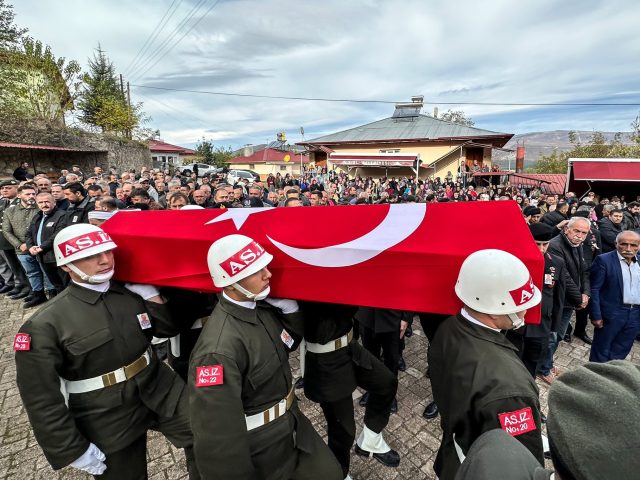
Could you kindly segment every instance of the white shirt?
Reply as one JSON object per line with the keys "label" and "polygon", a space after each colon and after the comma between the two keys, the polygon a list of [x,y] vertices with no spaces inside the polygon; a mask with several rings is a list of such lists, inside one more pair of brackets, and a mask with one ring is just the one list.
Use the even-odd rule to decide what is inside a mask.
{"label": "white shirt", "polygon": [[248,309],[255,309],[256,307],[256,302],[252,301],[240,301],[230,298],[223,290],[222,294],[225,299],[233,303]]}
{"label": "white shirt", "polygon": [[72,280],[73,282],[74,283],[83,288],[85,288],[103,293],[109,290],[110,285],[110,281],[105,282],[98,284],[94,284],[82,282],[77,282],[79,281]]}
{"label": "white shirt", "polygon": [[494,328],[491,327],[479,321],[474,318],[463,308],[462,307],[460,314],[471,323],[475,324],[488,329],[492,330],[496,332],[500,332],[500,329]]}
{"label": "white shirt", "polygon": [[635,259],[629,265],[625,259],[618,251],[617,253],[618,259],[619,257],[623,283],[623,303],[638,305],[640,304],[640,266]]}

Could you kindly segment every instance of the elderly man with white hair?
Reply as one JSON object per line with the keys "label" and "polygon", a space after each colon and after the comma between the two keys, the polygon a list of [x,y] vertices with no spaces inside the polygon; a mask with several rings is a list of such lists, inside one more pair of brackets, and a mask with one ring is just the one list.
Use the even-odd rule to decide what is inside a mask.
{"label": "elderly man with white hair", "polygon": [[[584,259],[582,245],[590,231],[590,221],[583,217],[572,217],[562,229],[562,233],[553,238],[549,244],[549,253],[562,259],[566,265],[569,276],[566,282],[573,282],[582,295],[582,302],[576,309],[586,308],[589,302],[590,290],[589,272]],[[566,305],[563,311],[562,318],[555,332],[552,332],[546,356],[540,367],[539,374],[540,378],[547,383],[551,384],[560,373],[559,369],[553,365],[553,358],[560,341],[564,337],[575,309],[574,307]]]}

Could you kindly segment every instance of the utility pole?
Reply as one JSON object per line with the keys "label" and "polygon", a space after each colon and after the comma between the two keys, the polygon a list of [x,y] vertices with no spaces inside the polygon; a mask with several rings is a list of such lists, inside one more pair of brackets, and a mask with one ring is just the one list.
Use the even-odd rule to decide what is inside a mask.
{"label": "utility pole", "polygon": [[[130,89],[130,85],[128,80],[127,85],[127,99],[128,111],[127,109],[128,115],[129,125],[131,125],[131,108]],[[128,131],[128,138],[131,139],[132,137],[132,132],[130,128]]]}
{"label": "utility pole", "polygon": [[119,75],[120,79],[121,92],[124,98],[124,92],[123,75],[121,74]]}

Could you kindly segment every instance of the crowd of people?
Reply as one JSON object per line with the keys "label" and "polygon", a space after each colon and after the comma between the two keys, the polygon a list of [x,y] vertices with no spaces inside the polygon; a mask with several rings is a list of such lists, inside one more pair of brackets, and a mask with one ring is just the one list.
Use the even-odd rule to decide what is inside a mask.
{"label": "crowd of people", "polygon": [[[464,306],[457,316],[417,313],[430,345],[428,372],[435,396],[422,415],[427,419],[442,418],[443,438],[434,467],[439,478],[496,478],[498,465],[490,460],[497,446],[514,452],[510,461],[501,458],[503,472],[517,464],[521,478],[549,478],[542,452],[549,451],[559,478],[624,478],[638,461],[624,449],[615,456],[593,459],[591,443],[580,436],[611,412],[600,412],[590,403],[580,404],[586,414],[576,414],[575,390],[592,391],[595,399],[607,389],[633,419],[620,435],[634,431],[639,422],[628,393],[640,385],[640,369],[623,361],[640,331],[640,203],[615,197],[601,198],[592,191],[582,198],[495,184],[478,185],[464,172],[455,179],[361,178],[334,171],[306,172],[300,179],[272,174],[264,181],[226,183],[224,174],[200,177],[156,169],[122,172],[97,166],[88,174],[75,165],[53,182],[44,174],[31,176],[23,163],[11,178],[0,183],[0,272],[3,282],[0,293],[30,308],[56,298],[30,318],[15,338],[18,386],[37,439],[54,469],[70,465],[102,478],[146,478],[146,430],[155,428],[186,453],[189,478],[349,478],[351,451],[392,468],[399,466],[402,456],[383,437],[391,414],[397,411],[398,372],[407,368],[402,352],[413,331],[414,312],[277,299],[269,296],[271,254],[251,238],[232,234],[213,243],[206,261],[219,296],[144,285],[112,282],[115,242],[99,227],[120,210],[174,210],[200,208],[268,208],[393,203],[516,200],[546,263],[542,288],[536,287],[522,261],[499,250],[483,250],[469,256],[460,270],[455,292]],[[590,361],[604,364],[563,373],[553,362],[560,340],[571,341],[571,322],[574,318],[573,336],[591,345]],[[295,386],[320,405],[327,424],[328,444],[323,442],[296,404]],[[541,430],[546,418],[541,409],[535,377],[551,385],[548,428],[552,447],[544,449]],[[352,393],[357,386],[366,391],[359,404],[366,409],[361,432],[357,439]],[[301,347],[301,378],[294,385],[288,354]],[[525,311],[541,303],[542,323],[524,325]],[[586,333],[589,319],[594,327],[594,339]],[[496,429],[507,435],[481,435]],[[243,265],[229,270],[230,259]],[[622,446],[627,438],[611,440]],[[583,427],[574,433],[568,425]]]}

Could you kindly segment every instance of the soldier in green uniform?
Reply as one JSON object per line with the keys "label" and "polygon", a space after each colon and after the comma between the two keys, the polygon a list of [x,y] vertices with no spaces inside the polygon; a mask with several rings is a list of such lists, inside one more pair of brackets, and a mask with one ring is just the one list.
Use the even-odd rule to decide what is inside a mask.
{"label": "soldier in green uniform", "polygon": [[149,285],[110,282],[114,269],[113,250],[116,246],[109,236],[97,226],[78,224],[62,229],[53,242],[57,265],[69,273],[72,281],[68,287],[29,319],[21,328],[14,341],[18,388],[37,440],[53,469],[71,466],[105,479],[146,479],[146,434],[149,429],[160,430],[175,446],[185,448],[190,478],[199,478],[192,451],[192,438],[187,411],[188,404],[184,382],[165,364],[158,361],[150,348],[151,336],[174,336],[177,330],[157,289]]}
{"label": "soldier in green uniform", "polygon": [[434,398],[440,410],[443,436],[433,469],[441,480],[452,480],[474,441],[487,430],[501,428],[528,448],[540,463],[544,464],[538,391],[534,380],[518,356],[517,349],[500,331],[524,326],[524,313],[541,302],[541,293],[535,286],[525,265],[515,256],[500,250],[480,250],[470,255],[462,264],[455,289],[457,295],[464,305],[460,313],[444,321],[437,331],[428,355],[431,380]]}
{"label": "soldier in green uniform", "polygon": [[303,322],[296,301],[268,298],[270,273],[267,267],[273,257],[257,243],[244,235],[230,235],[213,243],[208,254],[209,269],[216,287],[223,289],[219,302],[205,325],[192,354],[188,378],[191,422],[194,434],[194,448],[199,469],[204,479],[317,479],[340,480],[344,477],[336,459],[298,407],[294,393],[288,355],[296,347],[303,335]]}
{"label": "soldier in green uniform", "polygon": [[3,232],[4,214],[7,209],[15,206],[20,203],[20,199],[17,195],[17,189],[20,183],[15,180],[6,180],[0,183],[0,217],[0,266],[3,270],[3,278],[5,282],[5,286],[0,291],[0,293],[6,293],[7,298],[20,299],[27,297],[30,292],[30,288],[28,280],[24,271],[18,260],[14,247],[5,237]]}

